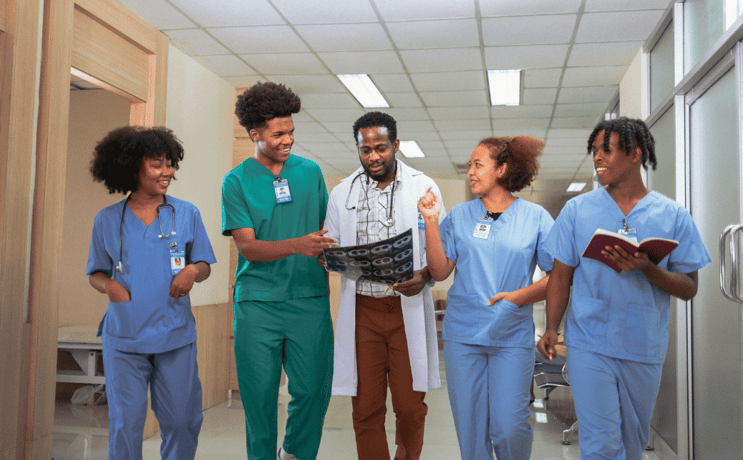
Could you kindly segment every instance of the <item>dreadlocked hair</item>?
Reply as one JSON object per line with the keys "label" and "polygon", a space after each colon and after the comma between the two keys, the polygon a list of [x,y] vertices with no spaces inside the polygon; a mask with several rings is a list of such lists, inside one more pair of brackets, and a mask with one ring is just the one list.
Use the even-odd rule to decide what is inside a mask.
{"label": "dreadlocked hair", "polygon": [[530,185],[536,176],[539,168],[538,157],[542,155],[545,142],[530,136],[515,136],[513,137],[489,137],[480,141],[479,145],[486,147],[490,151],[490,155],[498,167],[506,163],[508,166],[506,175],[498,180],[498,184],[510,192],[517,192]]}
{"label": "dreadlocked hair", "polygon": [[297,95],[284,85],[271,82],[259,82],[245,91],[237,98],[235,113],[241,125],[250,133],[251,130],[261,126],[267,121],[277,117],[287,118],[301,110],[301,101]]}
{"label": "dreadlocked hair", "polygon": [[630,155],[632,149],[636,146],[640,148],[642,153],[641,161],[644,169],[648,170],[648,161],[654,171],[657,166],[657,159],[655,154],[654,145],[655,141],[646,124],[641,119],[632,119],[625,117],[621,117],[616,119],[602,121],[596,125],[588,139],[588,154],[592,154],[593,145],[598,133],[603,131],[604,135],[603,142],[604,151],[608,151],[612,131],[617,133],[619,142],[618,147]]}

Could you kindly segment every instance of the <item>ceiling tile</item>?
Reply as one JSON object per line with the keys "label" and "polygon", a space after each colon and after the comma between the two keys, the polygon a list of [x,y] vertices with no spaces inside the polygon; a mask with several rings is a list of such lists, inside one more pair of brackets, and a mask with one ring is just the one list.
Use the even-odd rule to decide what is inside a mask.
{"label": "ceiling tile", "polygon": [[480,42],[477,21],[473,19],[462,19],[427,21],[399,22],[386,23],[386,25],[397,48],[401,50],[406,49],[458,48],[479,46]]}
{"label": "ceiling tile", "polygon": [[354,51],[377,50],[391,50],[392,46],[382,26],[378,22],[368,24],[338,24],[316,25],[301,25],[295,27],[297,31],[307,42],[312,49],[318,52],[327,51]]}
{"label": "ceiling tile", "polygon": [[584,10],[585,12],[608,11],[636,10],[655,9],[665,10],[674,0],[624,0],[620,1],[612,0],[586,0],[586,4]]}
{"label": "ceiling tile", "polygon": [[518,1],[486,0],[480,2],[481,17],[503,16],[542,15],[546,14],[573,13],[577,13],[581,5],[582,0],[540,0]]}
{"label": "ceiling tile", "polygon": [[606,66],[621,65],[628,66],[640,50],[645,41],[630,41],[628,42],[604,43],[591,43],[575,44],[572,49],[568,63],[568,67],[595,66]]}
{"label": "ceiling tile", "polygon": [[403,68],[399,58],[394,51],[349,51],[345,52],[326,52],[318,53],[319,58],[328,66],[333,73],[338,74],[362,74],[385,73],[399,73],[403,72]]}
{"label": "ceiling tile", "polygon": [[120,3],[141,18],[153,26],[159,29],[169,29],[192,28],[196,25],[190,19],[164,0],[121,0]]}
{"label": "ceiling tile", "polygon": [[554,118],[552,122],[552,126],[556,128],[577,128],[592,129],[596,124],[599,120],[599,116],[590,116],[586,117],[574,117],[558,118]]}
{"label": "ceiling tile", "polygon": [[563,15],[528,16],[500,18],[482,18],[482,25],[483,37],[485,46],[523,45],[546,44],[561,44],[570,42],[577,18],[576,14],[565,14]]}
{"label": "ceiling tile", "polygon": [[548,133],[548,142],[551,142],[556,139],[580,139],[587,141],[591,132],[591,129],[550,129]]}
{"label": "ceiling tile", "polygon": [[490,129],[470,130],[472,129],[449,129],[447,127],[438,131],[447,148],[451,147],[450,141],[464,141],[468,150],[469,148],[468,156],[476,146],[478,141],[491,135]]}
{"label": "ceiling tile", "polygon": [[252,86],[260,81],[266,81],[266,78],[263,78],[257,75],[252,75],[248,76],[222,77],[236,88],[248,88]]}
{"label": "ceiling tile", "polygon": [[421,100],[417,93],[411,92],[384,92],[384,95],[391,107],[398,108],[409,108],[422,107],[423,105]]}
{"label": "ceiling tile", "polygon": [[208,55],[231,54],[227,49],[202,29],[179,29],[177,30],[168,30],[166,33],[170,39],[171,44],[189,56],[202,55]]}
{"label": "ceiling tile", "polygon": [[576,67],[566,68],[562,83],[564,87],[593,86],[603,86],[607,85],[618,84],[627,70],[627,66],[609,66],[605,67]]}
{"label": "ceiling tile", "polygon": [[272,6],[266,0],[252,0],[248,2],[241,0],[223,0],[206,2],[202,0],[170,0],[172,4],[184,12],[202,27],[213,27],[259,25],[285,24],[285,22]]}
{"label": "ceiling tile", "polygon": [[318,58],[312,53],[286,53],[264,54],[243,54],[239,56],[259,72],[265,74],[281,75],[290,74],[327,74],[328,70]]}
{"label": "ceiling tile", "polygon": [[568,49],[568,45],[534,45],[530,46],[486,47],[484,51],[486,64],[488,69],[517,69],[540,68],[550,68],[561,67],[564,65]]}
{"label": "ceiling tile", "polygon": [[561,88],[558,103],[581,103],[600,102],[607,103],[618,93],[618,85],[611,86],[587,87],[565,88]]}
{"label": "ceiling tile", "polygon": [[550,69],[529,69],[524,71],[524,88],[544,88],[557,87],[559,83],[562,72],[562,68],[554,68]]}
{"label": "ceiling tile", "polygon": [[323,125],[330,131],[332,131],[325,123],[326,121],[331,122],[345,122],[349,132],[351,132],[351,128],[355,120],[356,120],[366,112],[360,107],[356,109],[341,109],[319,108],[308,108],[304,111],[317,120],[322,120]]}
{"label": "ceiling tile", "polygon": [[457,72],[423,73],[412,73],[411,77],[415,86],[418,91],[447,91],[470,90],[484,90],[486,87],[486,74],[481,70],[477,71]]}
{"label": "ceiling tile", "polygon": [[452,129],[457,130],[490,130],[491,126],[490,119],[484,118],[482,119],[474,119],[450,120],[434,122],[436,126],[439,130],[443,129],[452,130]]}
{"label": "ceiling tile", "polygon": [[319,93],[317,94],[303,94],[301,97],[302,108],[308,109],[313,108],[318,109],[352,109],[356,110],[360,108],[360,105],[356,99],[349,93]]}
{"label": "ceiling tile", "polygon": [[234,76],[254,75],[257,73],[235,55],[212,55],[210,56],[194,56],[194,59],[205,67],[221,77]]}
{"label": "ceiling tile", "polygon": [[474,2],[466,1],[436,0],[407,0],[403,1],[395,0],[375,0],[374,3],[385,21],[397,21],[431,19],[470,18],[475,18],[475,13]]}
{"label": "ceiling tile", "polygon": [[537,89],[525,88],[523,91],[523,105],[539,105],[554,104],[557,93],[557,88],[543,88]]}
{"label": "ceiling tile", "polygon": [[291,24],[337,24],[346,23],[377,22],[377,17],[369,2],[365,1],[331,0],[322,0],[321,4],[311,1],[281,0],[272,0],[273,4],[278,8],[282,15],[288,19]]}
{"label": "ceiling tile", "polygon": [[394,118],[399,122],[404,120],[409,121],[418,121],[423,120],[430,121],[430,117],[424,108],[390,108],[388,109],[377,109],[390,115]]}
{"label": "ceiling tile", "polygon": [[463,119],[471,119],[490,118],[490,112],[487,106],[481,106],[479,107],[432,107],[428,109],[428,112],[435,121],[439,121]]}
{"label": "ceiling tile", "polygon": [[378,74],[376,73],[369,76],[383,93],[396,92],[413,92],[415,91],[408,76],[404,73],[392,74]]}
{"label": "ceiling tile", "polygon": [[270,81],[284,84],[295,92],[301,97],[303,94],[314,93],[342,93],[347,91],[340,81],[333,75],[266,75],[266,78]]}
{"label": "ceiling tile", "polygon": [[493,119],[512,118],[525,118],[529,117],[544,118],[548,118],[552,115],[553,105],[526,105],[507,107],[509,106],[495,106],[491,107],[491,111]]}
{"label": "ceiling tile", "polygon": [[575,43],[615,42],[620,41],[645,41],[661,18],[662,10],[650,10],[648,11],[637,11],[602,13],[584,13],[576,36]]}
{"label": "ceiling tile", "polygon": [[423,92],[419,93],[427,107],[444,107],[481,106],[485,106],[489,105],[489,99],[486,91],[483,90],[479,91],[454,91],[432,92]]}
{"label": "ceiling tile", "polygon": [[[208,31],[236,54],[267,53],[281,53],[304,52],[309,51],[301,39],[289,26],[252,26],[250,27],[233,27],[208,29]],[[275,38],[281,36],[281,41]]]}
{"label": "ceiling tile", "polygon": [[539,139],[544,139],[545,137],[546,128],[529,128],[525,127],[516,129],[518,130],[510,129],[501,129],[496,126],[496,127],[493,131],[492,135],[497,137],[510,136],[515,134],[522,135],[526,135],[538,138]]}
{"label": "ceiling tile", "polygon": [[429,131],[434,131],[435,127],[431,121],[426,121],[422,120],[416,121],[398,120],[398,131],[401,132]]}
{"label": "ceiling tile", "polygon": [[400,51],[400,53],[409,72],[443,72],[455,69],[461,71],[482,69],[482,58],[479,49],[475,48],[462,48],[458,49],[415,50]]}
{"label": "ceiling tile", "polygon": [[602,103],[587,103],[583,104],[558,104],[556,107],[554,116],[557,118],[562,117],[577,117],[590,115],[601,114],[606,108],[606,104]]}

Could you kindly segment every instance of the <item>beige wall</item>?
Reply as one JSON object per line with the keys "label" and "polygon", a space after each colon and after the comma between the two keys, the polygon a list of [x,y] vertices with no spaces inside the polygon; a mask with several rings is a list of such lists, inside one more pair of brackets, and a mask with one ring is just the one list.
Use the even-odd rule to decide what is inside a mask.
{"label": "beige wall", "polygon": [[222,177],[232,168],[233,142],[233,120],[235,88],[171,45],[169,49],[166,126],[174,131],[184,145],[185,157],[176,176],[178,180],[170,184],[169,193],[194,204],[199,209],[218,262],[212,266],[212,275],[194,289],[191,298],[194,306],[228,302],[228,287],[231,282],[229,272],[229,238],[221,236],[221,189]]}
{"label": "beige wall", "polygon": [[648,115],[644,113],[642,100],[645,94],[644,90],[646,87],[647,78],[642,78],[647,72],[642,50],[639,50],[620,82],[620,116],[625,116],[631,118],[637,118],[644,119]]}
{"label": "beige wall", "polygon": [[70,91],[70,114],[64,212],[63,221],[61,253],[59,268],[60,283],[59,296],[59,325],[98,325],[108,305],[107,296],[99,293],[90,286],[85,272],[94,218],[101,209],[122,199],[123,194],[110,195],[102,183],[94,182],[89,170],[94,147],[111,129],[129,124],[130,102],[105,90]]}

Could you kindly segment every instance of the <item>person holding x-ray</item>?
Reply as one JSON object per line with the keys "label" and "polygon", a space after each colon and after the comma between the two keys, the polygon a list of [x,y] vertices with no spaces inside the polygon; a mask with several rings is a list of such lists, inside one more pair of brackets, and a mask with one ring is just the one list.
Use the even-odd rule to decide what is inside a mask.
{"label": "person holding x-ray", "polygon": [[189,294],[195,282],[203,282],[210,274],[210,265],[216,260],[198,209],[188,202],[165,195],[183,156],[183,147],[170,129],[164,128],[123,127],[110,132],[95,148],[91,169],[94,180],[104,183],[110,193],[129,193],[125,199],[100,211],[95,219],[86,273],[93,288],[108,296],[109,304],[97,334],[102,337],[109,416],[109,459],[141,459],[143,432],[147,409],[147,389],[151,391],[151,405],[160,425],[162,441],[161,454],[163,459],[181,460],[194,458],[202,420],[202,391],[197,369],[195,320],[191,310]]}

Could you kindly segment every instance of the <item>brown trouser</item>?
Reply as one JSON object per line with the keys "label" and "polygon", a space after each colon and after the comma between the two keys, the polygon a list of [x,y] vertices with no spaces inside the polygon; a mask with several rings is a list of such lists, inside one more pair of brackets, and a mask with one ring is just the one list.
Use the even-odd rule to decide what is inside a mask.
{"label": "brown trouser", "polygon": [[425,392],[414,391],[400,297],[390,297],[378,298],[356,295],[356,350],[358,377],[357,396],[352,398],[353,420],[359,460],[390,460],[385,428],[386,402],[388,380],[392,398],[393,409],[396,415],[396,460],[418,460],[422,450],[427,407],[424,402]]}

